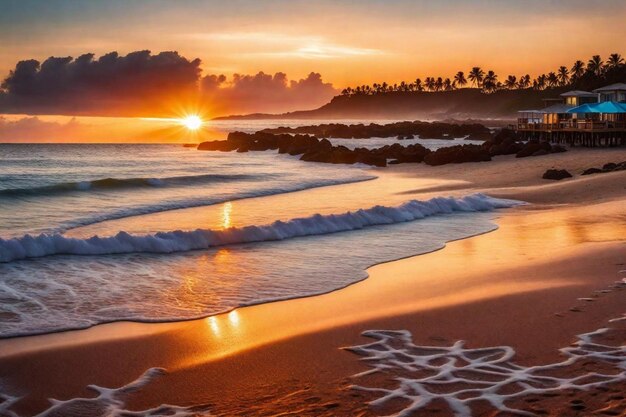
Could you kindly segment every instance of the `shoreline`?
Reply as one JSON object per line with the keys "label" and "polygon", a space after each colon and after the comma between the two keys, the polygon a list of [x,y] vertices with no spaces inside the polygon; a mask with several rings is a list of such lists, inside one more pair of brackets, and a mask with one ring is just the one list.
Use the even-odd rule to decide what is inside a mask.
{"label": "shoreline", "polygon": [[[623,173],[613,173],[551,184],[540,179],[527,186],[519,171],[512,187],[501,189],[488,172],[478,187],[465,187],[464,192],[490,188],[508,199],[517,193],[529,196],[537,205],[498,213],[495,231],[451,242],[440,250],[368,267],[369,278],[347,287],[326,294],[245,307],[208,319],[162,324],[137,324],[137,327],[164,327],[148,335],[132,336],[134,323],[118,323],[58,334],[61,345],[51,345],[40,351],[0,358],[1,378],[20,382],[16,385],[30,387],[31,399],[18,408],[26,414],[45,406],[45,397],[71,398],[89,383],[105,386],[121,386],[137,377],[150,366],[163,365],[170,373],[131,398],[128,406],[134,410],[165,403],[197,403],[208,400],[217,414],[240,415],[254,395],[268,394],[267,385],[254,386],[254,381],[274,384],[278,394],[288,395],[286,404],[307,403],[295,386],[308,385],[307,394],[331,402],[333,395],[345,402],[339,406],[363,408],[365,397],[355,396],[344,390],[348,376],[367,369],[352,355],[338,348],[363,343],[360,333],[374,325],[416,329],[416,319],[422,334],[419,339],[434,344],[454,340],[454,335],[465,333],[471,346],[491,346],[494,339],[511,341],[523,362],[536,363],[558,357],[556,350],[580,329],[591,330],[620,312],[625,291],[610,293],[597,302],[584,303],[575,298],[611,284],[624,267],[624,218]],[[549,346],[537,347],[528,336],[540,331],[522,325],[517,332],[506,329],[505,316],[538,317],[558,333],[544,335]],[[581,302],[585,311],[564,313],[574,321],[558,322],[545,312]],[[470,164],[431,171],[434,176],[456,170],[458,180],[473,173],[462,172],[469,165],[487,172],[490,164]],[[61,344],[81,332],[102,333],[100,338],[76,345]],[[456,325],[453,317],[472,317],[473,326],[489,326],[500,329],[495,335],[477,327]],[[275,397],[258,405],[258,415],[282,409]],[[548,255],[540,244],[542,235],[532,227],[548,235],[553,249]],[[419,176],[420,168],[401,168],[400,175]],[[17,361],[29,358],[27,370],[17,368]],[[111,338],[125,327],[129,338]],[[487,311],[499,311],[502,316],[487,320]],[[111,365],[118,362],[117,369],[102,369],[102,360]],[[508,243],[515,256],[500,247]],[[489,247],[496,262],[484,254]],[[242,371],[246,381],[234,380]],[[418,199],[434,191],[418,192]],[[118,365],[128,365],[122,376]],[[428,269],[431,279],[418,271]],[[319,363],[320,353],[328,363]],[[510,159],[497,165],[511,165]],[[206,381],[220,374],[222,379]],[[7,339],[0,341],[0,347],[5,347]],[[298,384],[286,382],[296,377]],[[583,157],[584,151],[570,158]],[[272,360],[281,367],[271,367]]]}

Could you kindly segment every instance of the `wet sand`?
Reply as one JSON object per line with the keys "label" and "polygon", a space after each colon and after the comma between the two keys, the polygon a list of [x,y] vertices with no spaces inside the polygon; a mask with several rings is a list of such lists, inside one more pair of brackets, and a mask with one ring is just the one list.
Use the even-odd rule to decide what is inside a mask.
{"label": "wet sand", "polygon": [[[416,343],[424,345],[449,345],[462,338],[471,347],[507,345],[517,350],[516,362],[527,365],[551,363],[559,359],[558,349],[570,344],[576,335],[606,326],[609,320],[624,314],[626,289],[614,286],[626,268],[626,172],[600,174],[557,182],[541,180],[541,173],[552,166],[578,172],[585,168],[626,159],[625,150],[580,150],[519,161],[508,156],[489,163],[428,167],[424,165],[393,167],[382,179],[398,186],[392,189],[393,199],[426,198],[435,194],[466,194],[474,191],[527,201],[534,204],[496,213],[497,231],[449,243],[443,250],[371,267],[367,280],[329,294],[238,309],[230,313],[196,321],[166,324],[109,324],[82,331],[0,341],[0,378],[13,394],[25,396],[15,407],[22,415],[31,415],[48,407],[48,397],[69,398],[94,395],[84,388],[89,384],[114,387],[130,382],[150,367],[164,367],[169,373],[129,396],[127,407],[141,410],[161,404],[201,405],[215,415],[274,415],[291,410],[292,415],[349,415],[374,413],[365,402],[376,397],[347,388],[354,381],[350,376],[369,368],[353,354],[339,348],[367,342],[360,333],[369,329],[410,329]],[[626,403],[618,398],[620,387],[613,386],[585,399],[586,409],[610,406],[619,411]],[[549,413],[562,413],[571,398],[564,395],[538,400]],[[324,210],[319,196],[329,191],[320,189],[303,192],[314,209]],[[335,187],[344,190],[372,189],[372,182]],[[361,204],[364,196],[354,191],[346,204]],[[626,332],[622,328],[615,337],[618,344],[626,342]],[[415,190],[411,185],[429,180],[431,185]],[[241,201],[252,212],[255,201]],[[278,205],[283,197],[276,196],[271,202]]]}

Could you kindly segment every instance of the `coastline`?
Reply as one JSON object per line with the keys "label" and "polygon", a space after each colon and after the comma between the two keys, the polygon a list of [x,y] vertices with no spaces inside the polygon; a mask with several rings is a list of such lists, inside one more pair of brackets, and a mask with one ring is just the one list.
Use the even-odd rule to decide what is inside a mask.
{"label": "coastline", "polygon": [[[544,170],[554,164],[574,171],[603,163],[626,159],[626,150],[575,151],[522,161],[504,157],[484,164],[467,164],[438,167],[412,166],[393,168],[388,171],[407,180],[424,175],[458,182],[427,189],[396,191],[399,199],[423,198],[444,192],[460,195],[480,191],[496,197],[517,198],[534,204],[498,214],[496,231],[449,243],[445,249],[371,267],[367,280],[323,295],[240,308],[233,312],[195,321],[163,324],[140,324],[118,323],[81,331],[29,338],[29,344],[41,341],[43,350],[0,358],[1,378],[31,393],[18,407],[25,415],[45,408],[48,397],[67,398],[86,394],[85,385],[122,386],[153,366],[168,368],[168,374],[129,399],[130,409],[142,409],[163,403],[186,404],[208,403],[216,415],[238,415],[249,411],[253,398],[266,397],[255,406],[254,414],[272,414],[288,404],[310,407],[341,402],[323,411],[304,408],[303,415],[335,414],[344,407],[366,413],[365,397],[346,389],[350,375],[366,369],[357,357],[338,348],[363,343],[360,332],[375,328],[410,329],[418,341],[428,344],[450,343],[461,337],[473,346],[512,345],[523,363],[542,363],[558,359],[558,348],[566,346],[575,334],[596,329],[623,313],[624,290],[604,294],[595,302],[578,301],[622,278],[618,272],[624,268],[624,183],[626,172],[602,174],[551,183],[540,178],[539,166]],[[26,341],[0,340],[0,347],[18,346]],[[81,344],[68,343],[78,334],[87,335]],[[45,345],[45,338],[59,343]],[[524,317],[524,322],[514,323],[515,318]],[[583,311],[569,311],[574,305]]]}

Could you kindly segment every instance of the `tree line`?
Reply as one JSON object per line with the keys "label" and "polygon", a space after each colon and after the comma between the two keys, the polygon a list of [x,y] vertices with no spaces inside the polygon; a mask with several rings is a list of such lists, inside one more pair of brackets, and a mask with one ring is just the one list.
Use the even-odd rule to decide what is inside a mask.
{"label": "tree line", "polygon": [[418,78],[411,82],[404,81],[391,85],[385,82],[346,88],[341,91],[341,95],[345,96],[385,94],[391,92],[412,92],[421,91],[434,92],[455,90],[469,85],[486,93],[491,93],[501,90],[525,89],[544,90],[548,88],[596,84],[617,73],[625,72],[626,67],[623,57],[617,53],[612,53],[605,62],[600,55],[594,55],[586,63],[580,60],[575,61],[571,67],[561,66],[556,70],[533,78],[528,74],[520,76],[509,75],[502,81],[493,70],[484,71],[481,67],[474,67],[466,74],[462,71],[458,71],[452,78],[434,77]]}

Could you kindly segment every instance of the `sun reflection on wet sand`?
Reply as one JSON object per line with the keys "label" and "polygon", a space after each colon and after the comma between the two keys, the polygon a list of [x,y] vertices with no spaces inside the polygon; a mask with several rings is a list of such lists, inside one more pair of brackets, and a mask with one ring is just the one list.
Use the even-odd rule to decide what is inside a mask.
{"label": "sun reflection on wet sand", "polygon": [[[616,204],[601,205],[545,211],[510,213],[500,222],[501,228],[494,233],[450,243],[446,250],[375,266],[369,269],[370,279],[338,291],[319,296],[237,309],[217,317],[221,334],[214,339],[211,334],[201,334],[190,325],[188,336],[191,340],[200,338],[211,341],[204,352],[193,358],[187,357],[176,364],[179,368],[190,366],[295,335],[382,316],[391,316],[429,310],[536,291],[581,286],[589,272],[581,268],[580,274],[560,274],[581,243],[597,242],[600,246],[619,239],[626,231],[622,216]],[[550,271],[547,275],[537,275],[534,269]],[[226,260],[231,254],[223,253]]]}

